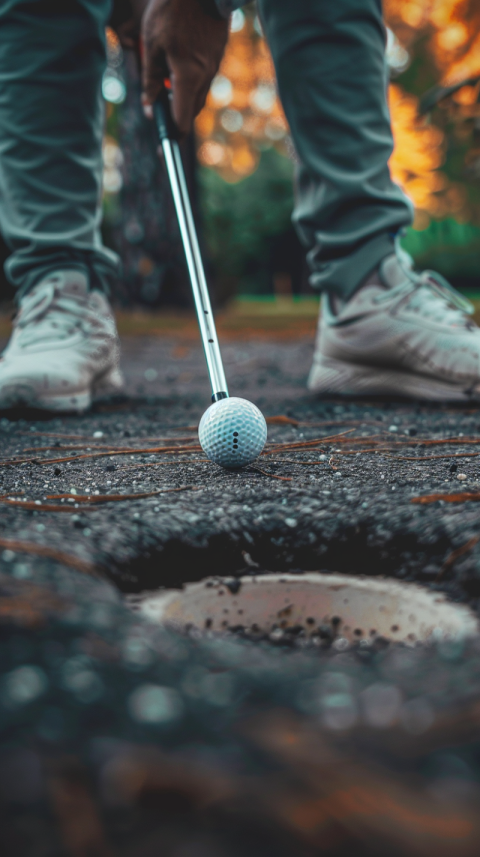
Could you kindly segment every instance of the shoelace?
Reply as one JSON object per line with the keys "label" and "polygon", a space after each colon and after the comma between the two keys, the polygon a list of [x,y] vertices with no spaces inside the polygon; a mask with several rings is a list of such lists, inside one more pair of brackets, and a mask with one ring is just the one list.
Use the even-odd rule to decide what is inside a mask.
{"label": "shoelace", "polygon": [[69,335],[72,328],[72,324],[84,319],[85,309],[82,303],[64,294],[51,282],[47,282],[40,288],[35,290],[24,298],[20,315],[16,325],[20,332],[19,341],[25,346],[41,339],[55,327],[55,338],[63,338]]}
{"label": "shoelace", "polygon": [[388,301],[393,297],[406,295],[426,287],[442,300],[445,310],[448,306],[458,311],[469,316],[474,313],[474,307],[470,301],[462,295],[440,274],[430,270],[426,270],[419,274],[407,267],[400,258],[399,263],[406,278],[402,283],[375,298],[376,303]]}
{"label": "shoelace", "polygon": [[451,305],[468,315],[473,315],[475,309],[472,303],[454,288],[442,275],[437,272],[426,270],[418,276],[421,284],[427,285],[441,297],[443,298]]}

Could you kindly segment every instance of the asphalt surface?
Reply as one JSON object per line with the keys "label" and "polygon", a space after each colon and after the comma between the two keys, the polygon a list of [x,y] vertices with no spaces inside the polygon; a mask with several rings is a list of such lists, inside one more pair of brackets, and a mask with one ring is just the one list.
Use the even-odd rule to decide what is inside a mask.
{"label": "asphalt surface", "polygon": [[[0,414],[0,658],[0,844],[7,857],[154,857],[259,857],[326,854],[471,855],[478,853],[480,778],[480,667],[478,642],[409,649],[393,646],[313,651],[290,639],[288,647],[242,639],[176,635],[148,624],[129,608],[133,595],[215,575],[314,570],[389,576],[439,589],[477,611],[480,586],[478,527],[480,416],[477,410],[380,402],[319,402],[304,391],[312,349],[310,340],[228,343],[224,350],[231,392],[253,400],[269,419],[269,446],[255,467],[231,474],[205,461],[196,445],[195,427],[210,398],[200,348],[177,339],[133,337],[123,345],[127,395],[79,417],[55,417],[32,413]],[[448,498],[418,503],[418,498],[441,494]]]}
{"label": "asphalt surface", "polygon": [[[270,419],[268,453],[258,461],[258,467],[230,473],[206,461],[201,449],[189,453],[187,447],[197,441],[195,428],[210,399],[201,350],[163,339],[133,338],[123,347],[128,396],[84,416],[48,419],[34,414],[4,414],[0,420],[1,450],[0,484],[2,492],[18,500],[17,506],[0,505],[1,535],[61,548],[84,560],[102,567],[123,590],[134,591],[176,585],[212,574],[236,574],[248,568],[271,570],[331,570],[368,574],[384,574],[443,587],[455,598],[474,600],[480,593],[480,544],[470,544],[477,534],[478,508],[474,502],[415,504],[414,498],[434,493],[480,492],[480,415],[476,409],[439,408],[399,403],[318,402],[307,394],[304,385],[311,355],[310,342],[228,344],[224,351],[231,392],[252,399]],[[136,500],[101,503],[87,510],[80,504],[62,501],[70,512],[24,511],[22,500],[45,503],[45,497],[74,491],[79,495],[138,494],[164,490],[170,492]],[[282,450],[281,444],[297,444],[317,440],[317,445]],[[463,547],[466,551],[455,559],[450,555]],[[168,453],[150,451],[169,447]]]}

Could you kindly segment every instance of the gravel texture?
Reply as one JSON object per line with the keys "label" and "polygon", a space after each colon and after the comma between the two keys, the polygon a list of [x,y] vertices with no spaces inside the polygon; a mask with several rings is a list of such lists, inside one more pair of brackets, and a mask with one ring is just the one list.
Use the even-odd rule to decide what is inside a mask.
{"label": "gravel texture", "polygon": [[[300,640],[282,648],[246,639],[175,635],[147,624],[128,607],[124,596],[209,576],[311,569],[389,576],[423,583],[477,609],[480,586],[480,550],[477,497],[480,493],[480,415],[477,410],[378,402],[319,402],[305,394],[304,384],[312,351],[309,341],[228,343],[225,354],[231,393],[252,399],[270,420],[268,453],[253,467],[232,474],[206,462],[200,450],[187,451],[209,397],[200,349],[162,338],[131,339],[124,344],[127,396],[77,418],[20,413],[0,415],[0,621],[2,672],[0,692],[0,852],[17,857],[250,857],[330,855],[472,855],[478,854],[480,778],[480,647],[478,641],[411,649],[398,646],[304,651]],[[472,494],[465,502],[411,502],[429,494]],[[105,501],[105,496],[158,492],[151,497]]]}
{"label": "gravel texture", "polygon": [[[412,498],[433,493],[480,492],[480,414],[474,409],[432,408],[406,404],[317,402],[305,393],[304,384],[311,348],[305,343],[250,343],[237,349],[231,344],[225,348],[231,391],[252,399],[268,417],[283,416],[299,424],[269,424],[269,442],[289,444],[336,436],[338,441],[266,455],[258,461],[258,467],[230,473],[206,461],[202,451],[174,453],[176,438],[196,442],[195,427],[208,403],[208,391],[200,349],[190,348],[187,353],[162,341],[135,340],[125,347],[129,397],[81,417],[45,419],[6,415],[0,420],[0,441],[4,462],[0,468],[0,490],[5,494],[22,490],[24,499],[43,502],[46,496],[65,493],[131,494],[182,488],[186,490],[135,500],[102,504],[84,511],[81,505],[65,514],[0,506],[0,535],[66,548],[77,557],[102,566],[121,588],[131,591],[176,585],[214,573],[233,574],[252,569],[287,570],[325,569],[366,574],[383,574],[443,587],[455,598],[474,601],[480,593],[480,544],[470,544],[477,534],[478,507],[474,502],[414,504]],[[123,455],[85,456],[117,448],[128,449]],[[135,452],[168,446],[170,453]],[[454,439],[458,442],[428,446],[429,441]],[[459,549],[466,549],[455,561],[451,553]],[[169,396],[170,374],[177,379]],[[75,460],[47,463],[64,457]],[[373,453],[354,451],[374,447]]]}

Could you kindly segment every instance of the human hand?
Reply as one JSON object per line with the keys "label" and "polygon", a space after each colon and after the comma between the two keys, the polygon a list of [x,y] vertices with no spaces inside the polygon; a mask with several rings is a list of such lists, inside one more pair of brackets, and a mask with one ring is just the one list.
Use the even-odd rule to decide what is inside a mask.
{"label": "human hand", "polygon": [[142,101],[146,115],[152,117],[152,105],[164,88],[164,77],[169,77],[172,85],[172,114],[181,138],[191,131],[194,119],[204,105],[211,82],[218,69],[228,37],[229,21],[214,18],[204,11],[198,0],[149,0],[143,15],[141,24],[142,52],[142,78],[143,88]]}

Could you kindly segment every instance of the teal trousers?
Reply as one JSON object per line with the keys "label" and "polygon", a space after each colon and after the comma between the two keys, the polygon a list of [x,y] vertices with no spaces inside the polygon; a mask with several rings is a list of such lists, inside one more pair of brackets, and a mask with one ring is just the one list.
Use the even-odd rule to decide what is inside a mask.
{"label": "teal trousers", "polygon": [[0,0],[0,229],[11,252],[5,267],[8,280],[22,292],[29,289],[41,276],[59,267],[78,268],[88,273],[91,285],[108,292],[118,273],[118,259],[114,253],[102,245],[100,234],[101,210],[102,154],[101,149],[104,126],[104,107],[101,91],[102,77],[106,62],[105,28],[111,12],[112,0]]}
{"label": "teal trousers", "polygon": [[[396,233],[411,222],[412,208],[399,188],[391,180],[387,163],[393,145],[386,99],[385,36],[379,0],[259,0],[260,12],[276,68],[279,89],[300,163],[294,220],[308,252],[312,286],[347,297],[392,248]],[[74,267],[88,272],[91,285],[108,292],[118,273],[118,258],[102,244],[100,235],[101,145],[104,123],[101,82],[106,60],[105,27],[111,14],[112,0],[0,0],[0,229],[11,252],[5,268],[9,281],[23,293],[46,273],[59,267]]]}
{"label": "teal trousers", "polygon": [[350,297],[362,281],[394,247],[393,240],[400,230],[412,222],[412,206],[398,186],[391,180],[388,164],[393,145],[386,93],[385,31],[380,0],[258,0],[264,28],[274,60],[280,95],[300,163],[297,172],[297,198],[294,220],[301,239],[307,248],[312,285],[318,289],[331,291],[344,299]]}

